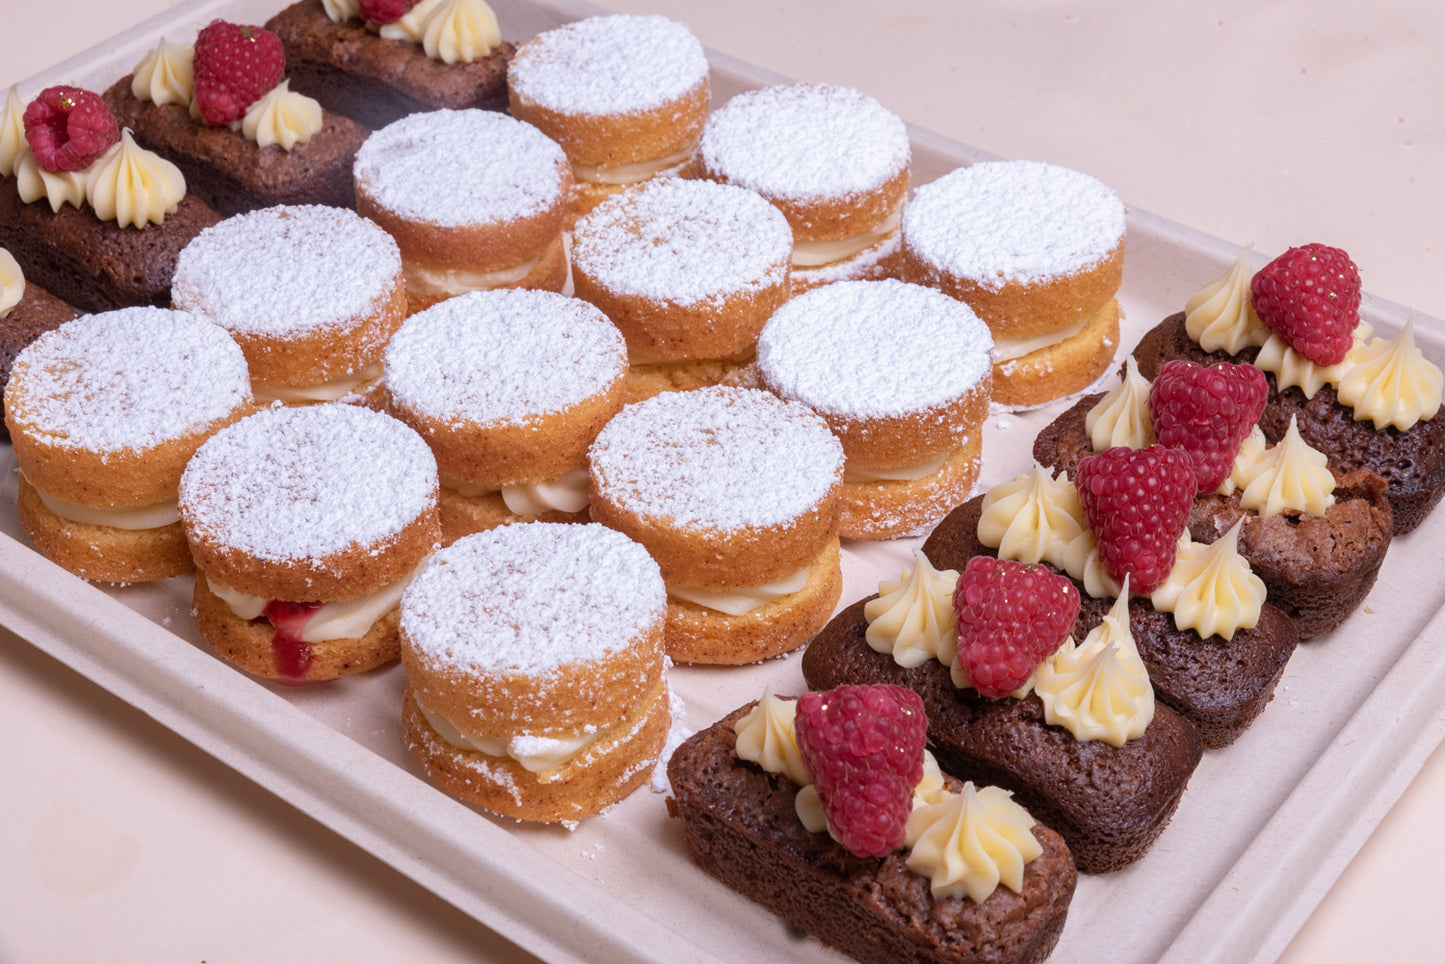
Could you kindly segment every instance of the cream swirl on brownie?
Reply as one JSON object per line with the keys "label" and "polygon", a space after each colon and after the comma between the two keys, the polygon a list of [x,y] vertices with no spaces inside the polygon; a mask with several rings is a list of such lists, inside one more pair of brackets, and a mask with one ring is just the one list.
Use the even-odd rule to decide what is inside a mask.
{"label": "cream swirl on brownie", "polygon": [[506,290],[470,293],[438,304],[410,317],[388,344],[385,355],[385,404],[388,411],[420,432],[437,457],[441,481],[440,507],[444,537],[449,543],[466,534],[517,520],[586,521],[588,496],[586,451],[604,424],[622,408],[627,361],[624,339],[601,311],[584,301],[545,291]]}
{"label": "cream swirl on brownie", "polygon": [[188,459],[210,435],[253,409],[244,356],[223,330],[192,314],[140,306],[81,317],[39,337],[20,353],[5,391],[5,414],[21,476],[18,503],[20,523],[42,554],[80,576],[116,583],[147,581],[185,573],[193,568],[176,507],[177,487]]}
{"label": "cream swirl on brownie", "polygon": [[[659,564],[669,590],[667,648],[672,658],[692,662],[747,663],[795,649],[826,621],[841,591],[837,526],[844,451],[823,420],[800,403],[784,401],[762,390],[715,387],[663,394],[627,407],[602,430],[589,452],[593,519],[621,530],[647,547]],[[727,599],[733,589],[756,589],[777,582],[736,607]]]}
{"label": "cream swirl on brownie", "polygon": [[202,636],[224,657],[251,673],[285,683],[322,681],[366,670],[397,658],[398,604],[402,589],[439,542],[436,462],[426,444],[413,430],[391,417],[355,405],[323,404],[301,408],[272,407],[242,420],[203,444],[186,468],[180,487],[180,513],[198,570],[192,608]]}

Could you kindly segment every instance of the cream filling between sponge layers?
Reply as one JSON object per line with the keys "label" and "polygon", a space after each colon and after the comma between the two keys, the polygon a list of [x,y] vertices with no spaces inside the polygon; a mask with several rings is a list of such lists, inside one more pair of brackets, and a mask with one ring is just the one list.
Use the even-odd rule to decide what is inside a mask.
{"label": "cream filling between sponge layers", "polygon": [[[402,593],[425,564],[425,559],[413,571],[397,581],[356,599],[325,603],[316,609],[305,623],[299,638],[309,644],[334,639],[351,639],[364,637],[376,622],[400,604]],[[269,600],[241,592],[216,581],[208,575],[206,581],[209,590],[227,605],[238,618],[250,620],[262,617]]]}
{"label": "cream filling between sponge layers", "polygon": [[670,584],[666,586],[669,596],[715,611],[735,616],[744,615],[769,604],[775,600],[800,591],[807,585],[811,570],[811,565],[790,575],[756,586],[719,589],[704,587],[676,586]]}
{"label": "cream filling between sponge layers", "polygon": [[529,275],[540,262],[547,249],[520,264],[489,271],[481,272],[458,269],[437,270],[424,268],[403,260],[403,276],[407,289],[411,292],[423,295],[440,295],[449,297],[479,290],[487,290],[521,281]]}
{"label": "cream filling between sponge layers", "polygon": [[627,186],[678,169],[691,158],[696,147],[695,142],[681,151],[659,158],[612,166],[597,166],[572,162],[574,180],[591,184]]}
{"label": "cream filling between sponge layers", "polygon": [[901,223],[901,207],[891,213],[879,224],[870,230],[846,238],[823,241],[794,241],[792,256],[793,267],[806,269],[821,267],[848,259],[868,249],[896,231]]}
{"label": "cream filling between sponge layers", "polygon": [[526,734],[509,737],[499,737],[463,729],[425,703],[414,688],[412,694],[420,711],[434,731],[447,743],[459,749],[476,751],[493,757],[512,759],[529,772],[541,774],[558,768],[613,731],[619,724],[603,728],[590,728],[577,735],[561,737],[544,737]]}
{"label": "cream filling between sponge layers", "polygon": [[995,338],[993,358],[995,364],[1020,358],[1024,356],[1060,343],[1081,333],[1094,316],[1090,316],[1076,324],[1063,329],[1025,338]]}
{"label": "cream filling between sponge layers", "polygon": [[301,405],[339,401],[348,397],[361,394],[382,377],[382,365],[378,362],[362,368],[354,373],[311,386],[272,386],[252,381],[252,393],[258,405],[265,406],[277,401],[287,405]]}
{"label": "cream filling between sponge layers", "polygon": [[105,508],[89,506],[64,500],[48,494],[31,484],[42,503],[54,515],[66,520],[82,524],[105,526],[126,530],[145,530],[162,528],[180,521],[177,499],[171,499],[145,506]]}
{"label": "cream filling between sponge layers", "polygon": [[552,480],[495,487],[442,476],[439,483],[442,487],[464,498],[476,498],[499,492],[508,510],[516,515],[539,515],[552,511],[559,511],[571,514],[581,512],[590,503],[589,474],[586,468],[567,472]]}
{"label": "cream filling between sponge layers", "polygon": [[843,482],[848,483],[864,483],[884,481],[916,481],[934,475],[949,461],[955,450],[951,450],[940,457],[911,465],[887,468],[874,468],[855,464],[850,460],[845,462]]}

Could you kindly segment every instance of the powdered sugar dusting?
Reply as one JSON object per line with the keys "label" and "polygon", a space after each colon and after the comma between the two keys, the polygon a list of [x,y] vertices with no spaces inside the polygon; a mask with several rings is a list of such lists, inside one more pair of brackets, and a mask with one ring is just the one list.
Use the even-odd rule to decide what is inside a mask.
{"label": "powdered sugar dusting", "polygon": [[767,197],[802,199],[843,197],[875,191],[910,164],[911,150],[903,121],[869,96],[854,89],[829,85],[795,84],[751,90],[738,95],[709,117],[698,149],[705,167],[732,182],[755,190]]}
{"label": "powdered sugar dusting", "polygon": [[283,336],[363,320],[375,314],[400,282],[401,262],[398,246],[382,228],[349,210],[315,205],[274,207],[232,216],[200,232],[179,254],[172,289],[174,305],[201,313],[230,331]]}
{"label": "powdered sugar dusting", "polygon": [[508,84],[519,96],[544,108],[566,114],[614,115],[645,112],[679,99],[707,80],[709,67],[701,44],[685,26],[661,16],[616,15],[587,18],[540,34],[519,49],[509,67]]}
{"label": "powdered sugar dusting", "polygon": [[142,451],[219,421],[252,399],[248,369],[239,347],[225,331],[199,317],[183,312],[151,307],[134,307],[80,317],[43,335],[24,350],[15,363],[8,402],[12,419],[20,418],[50,445],[101,452]]}
{"label": "powdered sugar dusting", "polygon": [[843,449],[821,418],[801,403],[785,401],[761,390],[712,387],[690,392],[666,393],[627,407],[604,428],[588,453],[593,481],[599,494],[641,515],[667,521],[674,527],[699,531],[724,531],[789,524],[818,504],[842,477]]}
{"label": "powdered sugar dusting", "polygon": [[202,445],[183,473],[180,489],[180,510],[188,531],[268,561],[313,560],[357,545],[366,546],[392,538],[436,502],[437,464],[425,441],[409,427],[389,416],[362,407],[333,403],[300,408],[274,407],[248,417],[218,433]]}
{"label": "powdered sugar dusting", "polygon": [[560,202],[567,162],[560,146],[531,125],[491,110],[435,110],[409,115],[371,134],[357,153],[354,170],[357,185],[387,210],[406,218],[448,226],[501,223],[535,215]]}
{"label": "powdered sugar dusting", "polygon": [[573,263],[611,291],[687,305],[719,300],[742,291],[756,291],[782,282],[791,256],[792,231],[782,214],[754,191],[709,181],[662,179],[611,198],[578,223],[574,233]]}
{"label": "powdered sugar dusting", "polygon": [[562,411],[600,393],[627,372],[626,344],[621,334],[599,309],[585,302],[551,292],[510,289],[473,293],[447,300],[409,318],[390,341],[385,354],[385,382],[390,393],[402,407],[426,416],[455,422],[518,423],[537,415]]}
{"label": "powdered sugar dusting", "polygon": [[434,664],[482,673],[518,672],[541,676],[575,663],[599,660],[623,650],[665,618],[666,593],[659,568],[643,547],[616,531],[594,524],[519,523],[464,537],[436,553],[404,593],[401,610],[402,631],[415,655]]}
{"label": "powdered sugar dusting", "polygon": [[851,417],[901,416],[922,412],[954,402],[990,372],[992,339],[987,327],[966,304],[932,289],[894,280],[841,282],[813,289],[784,304],[767,323],[758,342],[758,365],[768,386],[819,411]]}
{"label": "powdered sugar dusting", "polygon": [[1125,208],[1111,189],[1086,174],[1053,165],[1028,161],[981,162],[952,172],[918,189],[903,214],[902,231],[905,248],[931,265],[994,290],[1011,281],[1030,284],[1080,272],[1105,260],[1121,241],[1125,232]]}

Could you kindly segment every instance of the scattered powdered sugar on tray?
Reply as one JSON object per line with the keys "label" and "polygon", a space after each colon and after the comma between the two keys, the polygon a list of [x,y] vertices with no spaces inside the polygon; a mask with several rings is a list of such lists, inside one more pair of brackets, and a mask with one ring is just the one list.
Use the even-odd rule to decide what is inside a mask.
{"label": "scattered powdered sugar on tray", "polygon": [[857,418],[905,416],[944,406],[958,399],[991,371],[992,338],[986,324],[965,304],[935,290],[894,280],[841,282],[809,290],[782,305],[763,328],[757,347],[757,363],[769,388],[822,412]]}
{"label": "scattered powdered sugar on tray", "polygon": [[685,26],[658,15],[613,15],[584,19],[541,33],[518,49],[507,74],[513,93],[546,109],[569,115],[617,115],[650,111],[682,97],[707,81],[709,67],[701,44]]}
{"label": "scattered powdered sugar on tray", "polygon": [[271,561],[314,560],[357,545],[367,546],[393,537],[435,503],[438,482],[435,458],[419,434],[392,417],[357,406],[333,403],[299,408],[274,407],[248,417],[217,433],[200,448],[183,473],[180,489],[180,510],[186,527],[204,539]]}
{"label": "scattered powdered sugar on tray", "polygon": [[829,85],[795,84],[751,90],[737,95],[708,118],[698,149],[707,171],[769,197],[792,199],[834,198],[873,192],[910,164],[911,150],[904,122],[868,95],[854,89]]}
{"label": "scattered powdered sugar on tray", "polygon": [[328,326],[346,327],[368,319],[389,298],[401,280],[401,256],[395,241],[380,227],[350,210],[316,205],[273,207],[232,216],[200,232],[179,254],[171,294],[176,307],[199,312],[231,331],[283,336],[289,333],[306,333]]}
{"label": "scattered powdered sugar on tray", "polygon": [[902,232],[905,249],[932,266],[995,291],[1009,281],[1031,284],[1082,271],[1105,260],[1121,244],[1125,231],[1125,207],[1112,190],[1086,174],[1050,164],[1027,161],[982,162],[953,171],[918,189],[903,213]]}
{"label": "scattered powdered sugar on tray", "polygon": [[843,449],[822,418],[800,403],[785,401],[761,390],[712,387],[689,392],[671,392],[628,406],[603,429],[589,452],[590,469],[597,492],[633,513],[667,521],[673,527],[698,531],[725,531],[790,524],[825,498],[842,476]]}
{"label": "scattered powdered sugar on tray", "polygon": [[153,307],[134,307],[83,316],[43,335],[21,352],[15,363],[7,403],[8,415],[17,430],[57,447],[109,452],[145,450],[218,422],[252,399],[247,365],[238,345],[224,330],[196,315]]}
{"label": "scattered powdered sugar on tray", "polygon": [[443,671],[551,673],[572,664],[598,660],[626,648],[665,618],[666,592],[658,566],[644,548],[617,531],[595,524],[519,523],[464,537],[436,553],[404,593],[401,612],[402,633],[412,654]]}
{"label": "scattered powdered sugar on tray", "polygon": [[392,338],[385,352],[385,380],[388,391],[401,407],[424,416],[452,422],[519,423],[537,415],[562,411],[601,393],[627,372],[627,355],[624,337],[599,309],[581,300],[546,291],[508,289],[473,293],[449,299],[410,317]]}
{"label": "scattered powdered sugar on tray", "polygon": [[561,202],[563,183],[569,166],[561,147],[533,126],[492,110],[436,110],[409,115],[371,134],[357,153],[354,170],[357,187],[377,204],[400,217],[447,226],[500,223],[536,215]]}
{"label": "scattered powdered sugar on tray", "polygon": [[610,198],[578,223],[573,236],[573,264],[610,291],[687,305],[720,300],[739,292],[756,291],[782,282],[791,257],[793,237],[785,216],[752,190],[709,181],[663,178]]}

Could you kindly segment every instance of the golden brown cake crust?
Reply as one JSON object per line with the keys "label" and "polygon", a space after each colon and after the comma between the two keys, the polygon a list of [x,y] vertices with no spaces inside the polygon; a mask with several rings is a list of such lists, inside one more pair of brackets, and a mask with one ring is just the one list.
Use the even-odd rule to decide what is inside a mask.
{"label": "golden brown cake crust", "polygon": [[842,488],[839,534],[845,538],[885,539],[918,533],[930,527],[967,499],[977,481],[981,466],[982,433],[976,430],[963,445],[957,447],[938,470],[925,478],[914,480],[888,480],[864,482],[845,481]]}
{"label": "golden brown cake crust", "polygon": [[709,85],[705,79],[681,96],[649,109],[608,115],[567,113],[547,108],[519,93],[514,85],[509,88],[510,111],[512,115],[537,127],[558,143],[574,163],[598,167],[606,167],[662,159],[691,149],[700,135],[710,104]]}
{"label": "golden brown cake crust", "polygon": [[445,546],[466,535],[482,532],[502,525],[525,522],[585,523],[591,519],[586,509],[576,513],[555,510],[539,514],[518,515],[508,508],[500,492],[492,492],[477,496],[464,496],[444,486],[439,489],[438,501],[442,531],[442,541]]}
{"label": "golden brown cake crust", "polygon": [[57,516],[44,505],[34,487],[22,476],[19,480],[18,513],[21,526],[43,556],[82,578],[120,584],[136,583],[163,579],[193,571],[194,564],[179,521],[157,528],[132,530],[72,521]]}
{"label": "golden brown cake crust", "polygon": [[1085,389],[1106,372],[1114,358],[1120,342],[1120,313],[1117,300],[1112,298],[1090,316],[1082,331],[1072,337],[1015,359],[998,362],[993,367],[993,400],[1001,405],[1016,406],[1035,406]]}

